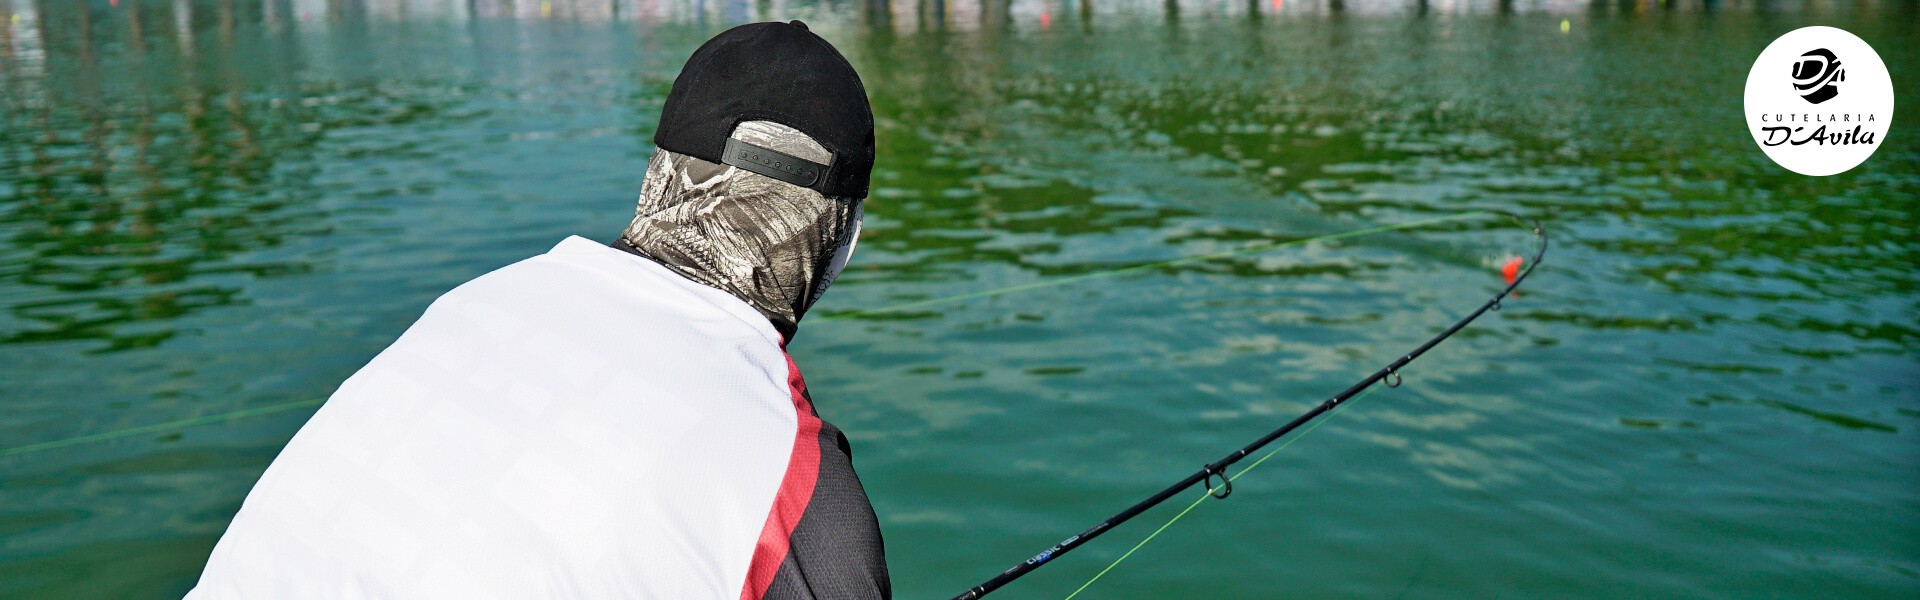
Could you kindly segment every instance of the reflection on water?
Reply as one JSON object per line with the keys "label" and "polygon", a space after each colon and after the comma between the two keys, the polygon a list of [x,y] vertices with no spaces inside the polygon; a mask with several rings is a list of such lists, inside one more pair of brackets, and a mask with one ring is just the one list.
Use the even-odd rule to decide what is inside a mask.
{"label": "reflection on water", "polygon": [[[850,56],[872,95],[881,150],[861,253],[820,310],[793,345],[828,417],[853,435],[903,598],[952,593],[1157,488],[1403,352],[1498,287],[1497,265],[1524,249],[1527,235],[1493,219],[1328,242],[881,315],[854,312],[1487,207],[1546,220],[1557,242],[1545,268],[1508,306],[1416,363],[1406,387],[1368,397],[1135,556],[1088,592],[1124,597],[1271,596],[1278,580],[1299,596],[1860,596],[1907,596],[1920,589],[1919,321],[1920,154],[1911,120],[1898,118],[1875,158],[1841,177],[1803,178],[1769,164],[1741,128],[1739,92],[1752,59],[1776,35],[1810,23],[1844,26],[1877,47],[1903,100],[1920,80],[1914,4],[1684,1],[1156,0],[616,1],[0,0],[0,447],[321,398],[398,334],[437,293],[576,234],[608,240],[628,214],[662,98],[686,54],[710,35],[740,21],[804,18]],[[248,488],[307,412],[297,410],[0,458],[0,597],[174,597],[186,589]],[[1123,529],[1007,592],[1064,596],[1145,532]]]}

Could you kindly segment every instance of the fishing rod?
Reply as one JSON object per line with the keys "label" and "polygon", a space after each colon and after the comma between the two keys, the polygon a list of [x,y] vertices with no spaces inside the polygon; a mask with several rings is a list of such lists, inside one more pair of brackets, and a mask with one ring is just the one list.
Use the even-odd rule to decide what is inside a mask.
{"label": "fishing rod", "polygon": [[[1502,211],[1485,211],[1503,215],[1531,226],[1536,242],[1535,252],[1524,268],[1503,288],[1475,310],[1403,356],[1264,436],[1189,475],[1146,499],[1066,539],[956,596],[952,600],[975,600],[1033,571],[1053,559],[1068,552],[1197,484],[1207,483],[1207,494],[1216,499],[1223,499],[1232,493],[1232,481],[1225,469],[1310,421],[1325,414],[1381,382],[1391,388],[1400,386],[1402,382],[1401,369],[1459,331],[1490,310],[1499,310],[1502,301],[1539,265],[1548,245],[1546,232],[1539,222]],[[1222,482],[1216,487],[1212,482],[1216,476]]]}

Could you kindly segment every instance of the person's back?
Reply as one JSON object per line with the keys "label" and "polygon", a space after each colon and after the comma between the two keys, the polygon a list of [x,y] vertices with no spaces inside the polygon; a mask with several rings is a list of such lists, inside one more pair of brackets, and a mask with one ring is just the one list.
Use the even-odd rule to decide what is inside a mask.
{"label": "person's back", "polygon": [[[845,437],[816,415],[799,371],[784,349],[799,320],[847,260],[857,233],[872,155],[871,115],[850,65],[798,23],[748,25],[723,34],[694,54],[668,102],[636,217],[614,246],[569,237],[548,252],[474,279],[441,297],[392,345],[341,386],[269,467],[220,541],[190,598],[457,597],[885,598],[891,595],[877,523],[852,466]],[[764,115],[750,104],[780,99],[759,81],[730,54],[758,54],[767,49],[790,51],[804,65],[831,72],[826,96],[843,100],[831,115]],[[724,111],[707,110],[715,93],[762,96]],[[821,122],[856,123],[851,131],[822,130]],[[720,140],[701,139],[723,120]],[[713,87],[716,70],[734,81]]]}

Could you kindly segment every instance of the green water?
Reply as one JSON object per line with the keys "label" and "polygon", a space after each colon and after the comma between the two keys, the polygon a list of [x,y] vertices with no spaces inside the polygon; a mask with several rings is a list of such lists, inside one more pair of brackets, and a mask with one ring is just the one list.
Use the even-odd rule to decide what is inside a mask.
{"label": "green water", "polygon": [[[1527,233],[1495,219],[1361,237],[875,316],[818,317],[1489,207],[1545,220],[1556,245],[1516,298],[1409,368],[1405,387],[1373,393],[1238,482],[1231,500],[1206,503],[1082,594],[1081,598],[1912,597],[1920,594],[1920,123],[1920,11],[1911,3],[1235,2],[767,3],[47,1],[0,0],[0,449],[325,397],[450,287],[578,234],[609,240],[628,219],[661,101],[682,60],[700,42],[734,22],[803,16],[852,58],[873,97],[881,152],[860,253],[791,346],[823,415],[847,431],[882,525],[900,597],[948,597],[1151,493],[1398,357],[1500,287],[1499,264],[1530,247]],[[174,598],[185,591],[252,483],[313,408],[290,410],[0,456],[0,597]],[[1745,131],[1740,96],[1751,61],[1778,34],[1813,23],[1845,27],[1875,46],[1893,74],[1898,112],[1883,148],[1860,168],[1828,179],[1796,176],[1768,162]],[[1170,516],[1162,507],[1001,591],[1008,598],[1062,598]]]}

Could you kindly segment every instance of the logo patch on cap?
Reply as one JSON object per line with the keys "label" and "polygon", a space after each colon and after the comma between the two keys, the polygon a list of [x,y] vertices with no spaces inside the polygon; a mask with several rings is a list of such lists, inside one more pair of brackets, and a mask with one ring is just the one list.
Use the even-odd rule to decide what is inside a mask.
{"label": "logo patch on cap", "polygon": [[795,185],[811,188],[820,180],[827,167],[824,165],[729,137],[726,142],[721,163],[729,165]]}

